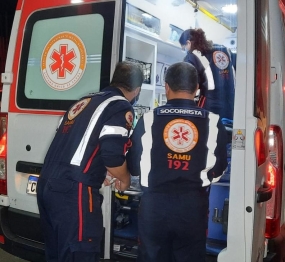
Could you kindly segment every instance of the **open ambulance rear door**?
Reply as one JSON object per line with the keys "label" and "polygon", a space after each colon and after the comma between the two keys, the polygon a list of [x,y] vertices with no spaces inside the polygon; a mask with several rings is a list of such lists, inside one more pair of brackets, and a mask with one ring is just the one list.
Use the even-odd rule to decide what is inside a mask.
{"label": "open ambulance rear door", "polygon": [[[82,1],[70,0],[37,1],[31,0],[19,0],[18,3],[11,35],[5,71],[2,75],[3,89],[1,112],[2,136],[0,140],[1,147],[0,158],[0,240],[1,248],[32,261],[43,258],[44,245],[40,228],[36,194],[37,181],[45,155],[54,135],[60,118],[68,107],[75,101],[86,94],[96,92],[108,85],[115,66],[121,55],[121,31],[124,18],[125,0],[86,0]],[[106,198],[103,207],[107,216],[103,219],[110,219],[108,199],[110,193],[103,192]],[[110,221],[104,221],[105,229],[105,241],[110,243]],[[111,250],[102,250],[102,257],[108,258]]]}
{"label": "open ambulance rear door", "polygon": [[264,0],[253,1],[241,0],[238,4],[238,16],[239,26],[236,88],[235,89],[235,105],[232,144],[232,156],[229,216],[227,238],[227,248],[222,251],[217,258],[219,262],[231,261],[235,262],[246,261],[256,262],[267,261],[284,261],[276,257],[271,257],[267,250],[268,239],[276,237],[279,233],[283,218],[281,219],[282,203],[283,174],[283,146],[284,120],[284,82],[282,77],[284,69],[284,23],[278,1]]}

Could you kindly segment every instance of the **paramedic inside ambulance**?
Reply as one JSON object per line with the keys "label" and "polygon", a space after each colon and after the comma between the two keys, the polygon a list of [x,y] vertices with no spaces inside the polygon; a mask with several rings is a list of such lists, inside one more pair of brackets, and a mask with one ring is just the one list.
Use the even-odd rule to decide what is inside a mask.
{"label": "paramedic inside ambulance", "polygon": [[[233,119],[235,86],[234,73],[234,68],[231,60],[231,56],[227,48],[223,45],[215,44],[211,41],[206,39],[205,32],[200,28],[196,29],[188,29],[183,32],[179,40],[181,46],[188,50],[188,53],[184,60],[193,64],[199,72],[199,77],[202,75],[204,70],[206,73],[208,82],[205,102],[204,104],[204,108],[210,111],[220,115],[221,118]],[[200,59],[193,54],[194,49],[199,52],[209,61],[209,65],[205,70],[201,64]]]}
{"label": "paramedic inside ambulance", "polygon": [[197,55],[193,53],[193,52],[190,39],[190,34],[186,33],[182,33],[179,39],[179,42],[183,51],[187,53],[183,60],[185,62],[191,63],[196,69],[198,74],[199,93],[198,98],[199,96],[198,105],[203,108],[205,107],[205,106],[208,88],[208,81],[205,68],[204,66]]}
{"label": "paramedic inside ambulance", "polygon": [[122,192],[130,186],[130,175],[126,165],[125,156],[126,151],[130,145],[130,132],[132,128],[134,113],[132,103],[136,101],[144,78],[142,70],[139,65],[128,62],[122,62],[117,64],[110,86],[97,93],[85,96],[69,108],[64,116],[47,153],[38,183],[37,196],[42,229],[44,234],[46,259],[50,262],[54,261],[85,262],[99,262],[100,252],[100,244],[103,232],[103,226],[101,206],[102,199],[99,190],[105,178],[107,169],[116,179],[116,188]]}
{"label": "paramedic inside ambulance", "polygon": [[141,188],[143,192],[141,199],[138,215],[139,243],[138,248],[138,262],[205,262],[206,254],[206,233],[208,221],[208,199],[209,187],[213,182],[217,182],[222,175],[227,166],[226,137],[226,131],[218,115],[205,110],[197,106],[194,99],[198,86],[197,81],[197,72],[194,66],[185,62],[172,64],[168,69],[165,78],[165,89],[167,100],[166,104],[144,114],[139,120],[131,137],[132,145],[127,154],[127,162],[131,175],[140,176]]}

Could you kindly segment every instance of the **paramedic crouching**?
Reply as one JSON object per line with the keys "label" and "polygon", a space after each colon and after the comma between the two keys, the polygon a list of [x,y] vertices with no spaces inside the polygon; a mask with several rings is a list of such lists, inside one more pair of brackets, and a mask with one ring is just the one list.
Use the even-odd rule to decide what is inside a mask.
{"label": "paramedic crouching", "polygon": [[138,222],[139,234],[138,262],[205,262],[206,256],[206,233],[208,221],[208,190],[211,183],[217,181],[227,167],[226,144],[226,130],[220,121],[219,116],[200,108],[195,104],[194,99],[197,88],[197,72],[194,66],[186,62],[182,62],[171,65],[166,72],[165,81],[165,90],[168,104],[156,108],[152,111],[144,114],[139,120],[132,135],[132,146],[127,155],[127,162],[131,174],[140,176],[141,187],[143,192],[140,205]]}
{"label": "paramedic crouching", "polygon": [[117,178],[116,183],[116,188],[122,191],[128,189],[130,182],[130,175],[126,165],[125,156],[126,151],[130,145],[129,137],[133,122],[133,111],[132,104],[139,94],[143,79],[143,72],[139,66],[128,62],[123,62],[117,64],[110,87],[105,88],[100,92],[84,97],[74,104],[65,114],[47,153],[38,183],[37,196],[41,222],[45,243],[46,261],[51,262],[99,262],[100,252],[100,244],[103,232],[101,201],[99,190],[105,178],[106,170],[113,176]]}

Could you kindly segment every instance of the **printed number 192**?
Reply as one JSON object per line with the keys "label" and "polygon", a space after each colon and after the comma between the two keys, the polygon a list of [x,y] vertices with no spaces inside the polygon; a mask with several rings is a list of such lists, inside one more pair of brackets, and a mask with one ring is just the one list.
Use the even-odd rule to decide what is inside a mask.
{"label": "printed number 192", "polygon": [[176,169],[189,170],[189,162],[185,161],[173,160],[168,160],[168,168],[171,169]]}

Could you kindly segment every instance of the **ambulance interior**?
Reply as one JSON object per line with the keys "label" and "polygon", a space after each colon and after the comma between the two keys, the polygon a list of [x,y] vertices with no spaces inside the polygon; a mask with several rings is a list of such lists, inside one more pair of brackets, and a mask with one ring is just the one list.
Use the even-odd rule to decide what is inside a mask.
{"label": "ambulance interior", "polygon": [[[155,107],[166,103],[164,87],[164,74],[169,65],[183,60],[186,54],[182,50],[178,40],[183,31],[190,28],[202,28],[205,32],[207,39],[225,46],[230,50],[232,62],[234,67],[236,62],[237,26],[236,15],[236,0],[209,0],[205,1],[173,0],[127,0],[124,40],[123,59],[140,63],[145,72],[145,79],[138,104],[135,106],[136,120],[145,112]],[[136,257],[138,236],[137,231],[137,213],[141,194],[138,177],[132,177],[131,187],[121,195],[116,191],[113,212],[114,254],[119,256]],[[224,119],[224,123],[228,133],[228,153],[228,166],[221,180],[217,183],[212,185],[210,194],[207,250],[208,254],[216,256],[226,246],[227,234],[227,221],[229,200],[231,159],[231,136],[233,119]],[[209,61],[199,53],[195,52],[206,69]]]}

